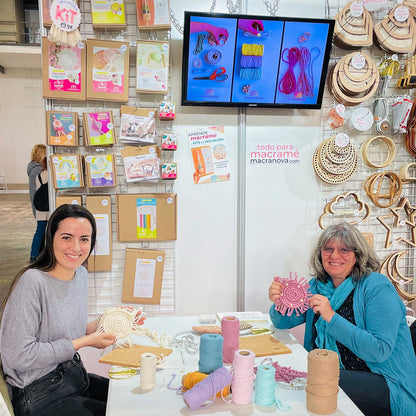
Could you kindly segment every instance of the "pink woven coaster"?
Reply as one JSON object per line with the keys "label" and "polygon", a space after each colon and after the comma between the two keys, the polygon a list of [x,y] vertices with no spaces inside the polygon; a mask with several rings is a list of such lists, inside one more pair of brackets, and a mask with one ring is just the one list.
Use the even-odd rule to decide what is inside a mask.
{"label": "pink woven coaster", "polygon": [[296,271],[292,279],[292,272],[290,272],[290,278],[281,278],[277,276],[273,279],[277,282],[282,283],[282,292],[280,297],[275,302],[275,309],[283,315],[291,316],[294,311],[298,316],[309,308],[309,299],[311,296],[309,282],[303,277],[299,279]]}

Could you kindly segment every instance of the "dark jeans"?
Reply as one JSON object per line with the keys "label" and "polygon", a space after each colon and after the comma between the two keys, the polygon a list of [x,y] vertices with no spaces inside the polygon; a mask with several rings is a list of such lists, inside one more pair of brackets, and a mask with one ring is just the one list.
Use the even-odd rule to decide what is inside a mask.
{"label": "dark jeans", "polygon": [[365,416],[391,416],[389,388],[383,376],[369,372],[358,371],[340,370],[340,378],[339,385],[342,389],[357,406]]}
{"label": "dark jeans", "polygon": [[106,411],[106,405],[108,390],[108,379],[95,375],[86,373],[78,353],[76,353],[73,359],[58,365],[56,369],[30,384],[22,389],[16,387],[12,387],[12,399],[14,410],[16,416],[50,416],[54,415],[65,416],[104,416]]}
{"label": "dark jeans", "polygon": [[43,247],[43,241],[47,224],[47,223],[46,219],[45,221],[37,221],[37,227],[35,233],[33,237],[31,248],[31,253],[30,255],[31,259],[35,259],[39,254]]}

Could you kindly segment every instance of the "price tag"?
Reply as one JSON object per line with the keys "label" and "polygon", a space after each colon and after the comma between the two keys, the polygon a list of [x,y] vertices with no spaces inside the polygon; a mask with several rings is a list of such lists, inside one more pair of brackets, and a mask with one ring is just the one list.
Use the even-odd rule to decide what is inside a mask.
{"label": "price tag", "polygon": [[399,22],[405,22],[409,17],[410,13],[408,8],[404,6],[400,6],[395,9],[394,14],[395,19]]}
{"label": "price tag", "polygon": [[350,141],[349,136],[345,133],[340,133],[335,136],[335,143],[337,146],[342,148],[347,146],[348,145]]}
{"label": "price tag", "polygon": [[361,54],[357,53],[352,57],[351,62],[352,65],[356,70],[364,68],[366,61],[365,57]]}
{"label": "price tag", "polygon": [[71,32],[78,28],[81,20],[81,13],[79,7],[71,0],[54,0],[51,5],[50,10],[50,16],[53,24],[62,31]]}
{"label": "price tag", "polygon": [[358,17],[362,16],[363,12],[363,6],[362,2],[357,1],[353,1],[351,4],[350,9],[351,15],[354,17]]}

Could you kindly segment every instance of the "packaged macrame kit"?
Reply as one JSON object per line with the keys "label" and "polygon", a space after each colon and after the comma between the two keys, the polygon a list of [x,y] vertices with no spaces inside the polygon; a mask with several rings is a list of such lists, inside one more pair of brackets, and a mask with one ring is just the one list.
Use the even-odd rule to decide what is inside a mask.
{"label": "packaged macrame kit", "polygon": [[85,163],[86,179],[86,185],[89,187],[111,187],[117,185],[115,155],[113,154],[106,154],[102,155],[96,154],[98,155],[88,155],[84,156]]}
{"label": "packaged macrame kit", "polygon": [[153,30],[157,30],[170,29],[171,25],[170,20],[170,15],[169,0],[136,0],[137,8],[137,17],[138,27],[140,31]]}
{"label": "packaged macrame kit", "polygon": [[136,91],[143,93],[155,93],[164,94],[168,93],[169,59],[169,52],[170,50],[168,42],[153,41],[137,40],[137,46],[136,69]]}
{"label": "packaged macrame kit", "polygon": [[81,155],[61,154],[55,154],[50,156],[50,164],[52,172],[53,184],[55,189],[77,188],[85,186],[82,172]]}
{"label": "packaged macrame kit", "polygon": [[177,150],[178,140],[178,134],[174,133],[170,133],[166,132],[168,133],[162,133],[161,138],[161,149],[166,150],[170,150],[175,151]]}
{"label": "packaged macrame kit", "polygon": [[129,61],[129,42],[112,41],[92,39],[87,39],[87,98],[93,100],[100,100],[122,102],[128,102]]}
{"label": "packaged macrame kit", "polygon": [[78,113],[73,112],[46,111],[47,137],[47,144],[51,146],[78,146],[78,123],[79,125]]}
{"label": "packaged macrame kit", "polygon": [[116,142],[114,121],[113,117],[113,113],[110,109],[110,111],[83,113],[83,129],[85,146],[108,146],[112,145]]}
{"label": "packaged macrame kit", "polygon": [[97,228],[97,237],[95,246],[93,251],[88,259],[88,271],[112,271],[112,224],[111,201],[111,195],[103,195],[86,195],[86,207],[94,216]]}
{"label": "packaged macrame kit", "polygon": [[126,251],[122,298],[122,302],[129,303],[152,304],[159,304],[160,302],[163,275],[165,256],[165,252],[158,250],[147,250],[127,248]]}
{"label": "packaged macrame kit", "polygon": [[123,141],[135,143],[155,143],[156,135],[155,110],[151,108],[140,108],[129,106],[121,106],[120,112],[121,118],[119,139]]}
{"label": "packaged macrame kit", "polygon": [[176,240],[177,236],[177,195],[173,193],[160,193],[146,194],[116,194],[116,201],[117,227],[117,237],[118,241],[132,242],[143,241],[165,241]]}
{"label": "packaged macrame kit", "polygon": [[143,146],[139,147],[127,146],[121,150],[121,154],[123,161],[126,179],[127,182],[134,182],[150,180],[154,180],[160,178],[160,151],[156,146],[152,145],[153,146]]}
{"label": "packaged macrame kit", "polygon": [[109,1],[95,0],[91,0],[91,12],[93,29],[97,29],[120,30],[126,29],[126,12],[125,7],[124,0]]}
{"label": "packaged macrame kit", "polygon": [[84,42],[79,42],[75,47],[59,45],[57,43],[49,41],[46,37],[42,37],[42,52],[43,98],[48,99],[61,99],[68,100],[85,101],[86,93],[86,50]]}

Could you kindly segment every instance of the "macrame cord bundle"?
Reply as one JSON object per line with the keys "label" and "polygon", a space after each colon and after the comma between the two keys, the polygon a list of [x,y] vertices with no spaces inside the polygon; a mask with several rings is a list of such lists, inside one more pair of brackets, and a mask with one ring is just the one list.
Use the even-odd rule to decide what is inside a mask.
{"label": "macrame cord bundle", "polygon": [[303,277],[299,279],[296,271],[292,279],[292,272],[290,272],[290,278],[281,278],[277,276],[273,280],[282,284],[282,292],[280,297],[275,300],[275,309],[283,315],[291,316],[294,311],[298,316],[309,308],[309,299],[311,296],[309,282]]}

